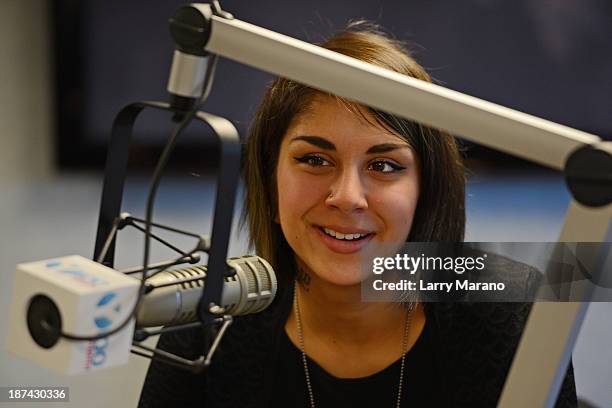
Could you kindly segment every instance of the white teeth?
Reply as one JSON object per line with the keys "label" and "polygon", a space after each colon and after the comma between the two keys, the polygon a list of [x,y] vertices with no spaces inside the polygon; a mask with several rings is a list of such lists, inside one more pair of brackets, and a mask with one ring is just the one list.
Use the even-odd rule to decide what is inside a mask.
{"label": "white teeth", "polygon": [[336,239],[345,240],[354,240],[362,237],[368,234],[353,233],[355,234],[343,234],[327,228],[323,228],[324,232],[328,235],[335,237]]}

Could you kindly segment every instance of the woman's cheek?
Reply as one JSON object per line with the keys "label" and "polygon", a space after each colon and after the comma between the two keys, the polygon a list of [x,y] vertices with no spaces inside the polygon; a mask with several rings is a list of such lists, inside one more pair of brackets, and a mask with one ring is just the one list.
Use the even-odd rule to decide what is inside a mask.
{"label": "woman's cheek", "polygon": [[278,175],[278,181],[279,213],[282,220],[287,224],[292,224],[298,222],[315,203],[317,195],[317,184],[313,177],[303,172],[297,172],[293,169]]}
{"label": "woman's cheek", "polygon": [[393,189],[388,189],[380,200],[378,200],[380,210],[378,214],[385,214],[387,219],[386,223],[394,229],[394,238],[403,242],[408,235],[413,222],[413,218],[418,199],[418,189],[413,182],[401,188]]}

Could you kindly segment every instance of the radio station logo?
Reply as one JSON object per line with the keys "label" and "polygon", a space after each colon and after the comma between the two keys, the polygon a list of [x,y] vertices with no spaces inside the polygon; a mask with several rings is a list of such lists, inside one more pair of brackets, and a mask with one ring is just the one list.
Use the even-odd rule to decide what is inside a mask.
{"label": "radio station logo", "polygon": [[[94,325],[101,331],[108,330],[120,315],[123,306],[119,303],[116,292],[108,292],[100,298],[96,305],[96,310],[94,318]],[[94,341],[90,341],[87,346],[86,357],[86,363],[85,368],[90,369],[93,367],[98,367],[104,364],[106,360],[109,341],[108,336]]]}
{"label": "radio station logo", "polygon": [[96,276],[83,270],[80,265],[73,263],[68,265],[64,265],[59,261],[49,261],[46,265],[47,268],[59,273],[63,274],[80,283],[90,287],[97,287],[109,284],[109,282],[106,280]]}
{"label": "radio station logo", "polygon": [[109,292],[103,295],[96,305],[96,315],[94,318],[94,323],[98,329],[108,329],[113,323],[115,318],[120,314],[122,306],[117,300],[117,296],[115,292]]}

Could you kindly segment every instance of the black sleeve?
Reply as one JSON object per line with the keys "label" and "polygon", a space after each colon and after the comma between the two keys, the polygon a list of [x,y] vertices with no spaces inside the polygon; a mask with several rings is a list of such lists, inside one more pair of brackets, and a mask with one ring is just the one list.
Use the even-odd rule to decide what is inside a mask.
{"label": "black sleeve", "polygon": [[[139,408],[169,407],[173,406],[182,407],[204,407],[206,382],[204,374],[194,374],[188,371],[174,367],[159,361],[153,360],[149,367],[141,393],[139,403]],[[203,353],[205,346],[205,338],[201,329],[195,329],[162,334],[156,347],[188,359],[195,359]]]}
{"label": "black sleeve", "polygon": [[570,361],[565,378],[558,396],[555,408],[573,408],[578,406],[577,397],[574,378],[573,367],[572,362]]}

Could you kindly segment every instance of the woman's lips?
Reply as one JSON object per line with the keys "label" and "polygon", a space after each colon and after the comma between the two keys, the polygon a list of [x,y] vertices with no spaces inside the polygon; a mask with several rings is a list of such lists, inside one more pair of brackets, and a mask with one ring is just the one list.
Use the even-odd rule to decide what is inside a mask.
{"label": "woman's lips", "polygon": [[362,249],[372,238],[375,234],[371,233],[363,238],[354,240],[340,240],[335,238],[328,235],[319,227],[313,227],[315,232],[318,236],[329,249],[334,252],[344,254],[348,254],[356,252]]}

